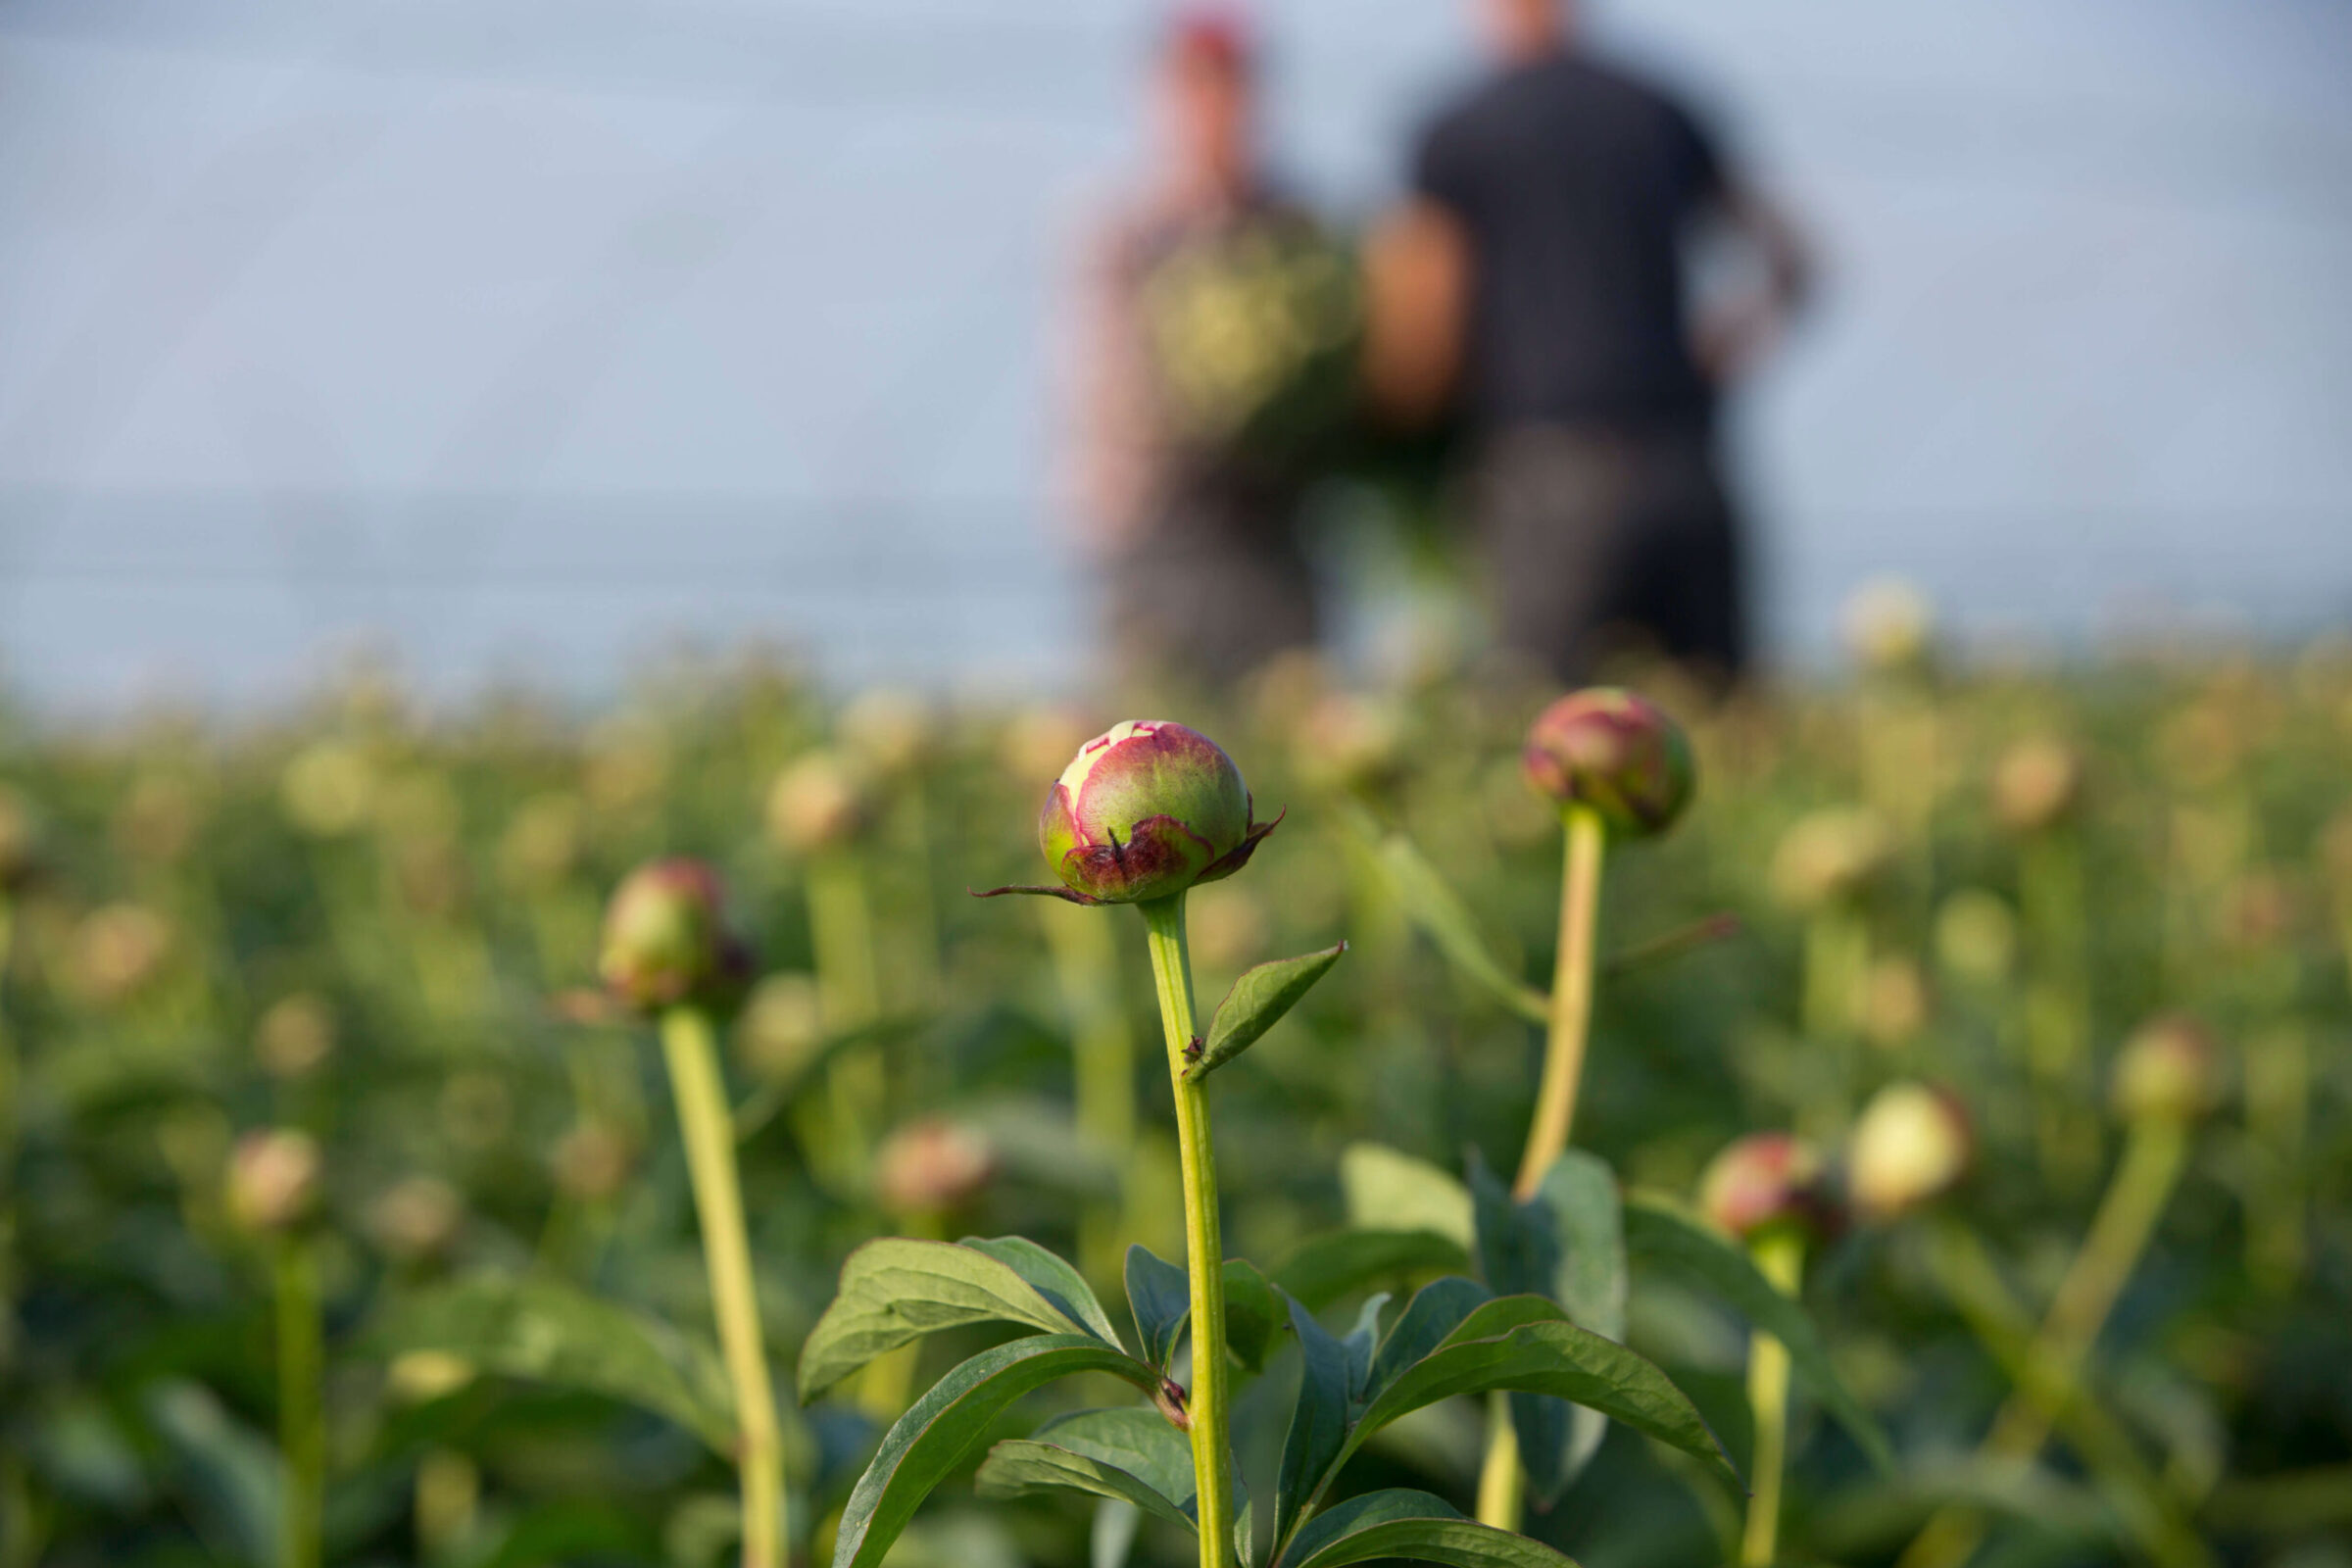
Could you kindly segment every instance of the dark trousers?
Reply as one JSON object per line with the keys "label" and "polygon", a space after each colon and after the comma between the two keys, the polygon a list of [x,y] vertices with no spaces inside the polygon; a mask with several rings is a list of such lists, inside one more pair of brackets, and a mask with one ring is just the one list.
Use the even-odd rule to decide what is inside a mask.
{"label": "dark trousers", "polygon": [[1149,681],[1164,677],[1210,685],[1227,685],[1284,651],[1313,647],[1318,635],[1311,573],[1297,531],[1298,495],[1292,487],[1219,484],[1189,487],[1165,499],[1144,535],[1106,566],[1105,631],[1127,677]]}
{"label": "dark trousers", "polygon": [[1642,433],[1533,426],[1498,433],[1485,444],[1472,474],[1472,506],[1499,640],[1571,685],[1590,681],[1612,655],[1657,654],[1722,679],[1741,673],[1749,656],[1741,537],[1709,436],[1701,432]]}

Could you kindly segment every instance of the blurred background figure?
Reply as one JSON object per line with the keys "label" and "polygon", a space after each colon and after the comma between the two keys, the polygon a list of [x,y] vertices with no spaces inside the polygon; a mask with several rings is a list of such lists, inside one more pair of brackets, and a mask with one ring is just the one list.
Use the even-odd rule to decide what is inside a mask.
{"label": "blurred background figure", "polygon": [[1156,163],[1092,244],[1083,286],[1074,433],[1082,541],[1102,578],[1101,625],[1126,676],[1222,684],[1316,637],[1316,617],[1296,517],[1312,466],[1290,438],[1300,359],[1343,347],[1352,291],[1345,268],[1311,217],[1279,194],[1262,168],[1256,140],[1258,61],[1244,24],[1225,13],[1183,13],[1165,29],[1152,79]]}
{"label": "blurred background figure", "polygon": [[[1494,72],[1434,121],[1413,152],[1410,200],[1376,242],[1371,375],[1385,405],[1407,421],[1427,421],[1453,408],[1467,426],[1472,519],[1501,643],[1572,683],[1629,645],[1730,677],[1750,656],[1742,529],[1717,456],[1717,400],[1770,343],[1805,292],[1806,264],[1791,226],[1742,183],[1714,134],[1669,93],[1586,52],[1573,0],[1477,0]],[[1742,241],[1754,265],[1735,297],[1691,309],[1690,247],[1713,226]]]}

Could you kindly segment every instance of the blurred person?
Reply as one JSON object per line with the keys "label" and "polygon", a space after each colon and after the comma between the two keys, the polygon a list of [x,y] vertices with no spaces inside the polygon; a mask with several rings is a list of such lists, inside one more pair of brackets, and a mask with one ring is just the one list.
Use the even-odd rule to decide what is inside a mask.
{"label": "blurred person", "polygon": [[[1407,424],[1455,414],[1467,438],[1471,517],[1502,644],[1574,685],[1616,651],[1654,652],[1725,678],[1739,674],[1750,657],[1742,530],[1717,457],[1717,403],[1771,344],[1806,294],[1807,264],[1793,227],[1740,179],[1710,130],[1675,97],[1586,51],[1574,0],[1478,0],[1479,19],[1496,69],[1427,127],[1413,156],[1410,196],[1373,241],[1367,377],[1385,412]],[[1688,253],[1712,220],[1745,241],[1754,281],[1693,322]]]}
{"label": "blurred person", "polygon": [[1250,35],[1237,19],[1217,12],[1180,14],[1165,30],[1152,74],[1155,166],[1090,246],[1084,275],[1074,456],[1083,547],[1101,575],[1105,637],[1127,676],[1228,683],[1285,651],[1313,645],[1317,631],[1310,572],[1297,525],[1305,473],[1299,465],[1243,437],[1289,369],[1278,330],[1267,331],[1266,291],[1250,269],[1284,288],[1328,249],[1312,217],[1278,193],[1262,168],[1256,140],[1257,61]]}

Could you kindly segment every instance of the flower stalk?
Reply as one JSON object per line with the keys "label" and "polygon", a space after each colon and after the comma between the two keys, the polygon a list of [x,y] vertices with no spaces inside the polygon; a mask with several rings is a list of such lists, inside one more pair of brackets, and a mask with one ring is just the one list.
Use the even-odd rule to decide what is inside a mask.
{"label": "flower stalk", "polygon": [[[1790,1362],[1787,1348],[1775,1336],[1759,1331],[1751,1334],[1746,1385],[1755,1431],[1750,1478],[1751,1492],[1745,1519],[1740,1557],[1742,1568],[1768,1568],[1776,1559],[1787,1450]],[[1793,1298],[1801,1285],[1806,1234],[1796,1226],[1773,1225],[1756,1235],[1749,1247],[1758,1269],[1777,1290]]]}
{"label": "flower stalk", "polygon": [[782,1446],[774,1396],[765,1355],[734,1151],[734,1138],[710,1014],[697,1004],[683,1004],[662,1010],[661,1035],[677,1108],[701,1230],[720,1346],[736,1405],[742,1500],[744,1568],[784,1568],[786,1520]]}
{"label": "flower stalk", "polygon": [[322,1311],[315,1257],[308,1238],[294,1230],[270,1238],[275,1323],[279,1443],[284,1466],[284,1484],[280,1503],[280,1568],[318,1568],[321,1561],[326,1457],[326,1438],[322,1392],[323,1354]]}
{"label": "flower stalk", "polygon": [[1514,1186],[1514,1196],[1523,1201],[1535,1196],[1546,1172],[1567,1147],[1578,1099],[1592,1004],[1594,952],[1606,828],[1596,809],[1574,803],[1564,808],[1564,865],[1556,959],[1545,1053],[1535,1116]]}
{"label": "flower stalk", "polygon": [[1198,1039],[1186,929],[1184,893],[1141,903],[1162,1019],[1176,1113],[1184,1200],[1192,1331],[1192,1383],[1188,1402],[1198,1502],[1200,1568],[1233,1568],[1235,1549],[1229,1456],[1228,1364],[1220,1216],[1204,1082],[1187,1075]]}

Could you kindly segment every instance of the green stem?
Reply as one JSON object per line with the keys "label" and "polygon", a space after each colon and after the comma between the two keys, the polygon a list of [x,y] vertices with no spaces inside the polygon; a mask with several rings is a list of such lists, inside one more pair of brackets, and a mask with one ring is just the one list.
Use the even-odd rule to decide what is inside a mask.
{"label": "green stem", "polygon": [[323,1336],[319,1292],[315,1261],[308,1241],[296,1235],[276,1239],[272,1260],[275,1316],[279,1440],[284,1471],[280,1523],[280,1568],[317,1568],[320,1562],[326,1458],[325,1429],[322,1396]]}
{"label": "green stem", "polygon": [[1175,1104],[1184,1196],[1191,1308],[1193,1384],[1188,1404],[1197,1488],[1200,1568],[1233,1568],[1235,1552],[1227,1399],[1228,1357],[1222,1271],[1223,1258],[1214,1161],[1203,1082],[1187,1078],[1191,1048],[1197,1038],[1183,894],[1142,904],[1164,1030]]}
{"label": "green stem", "polygon": [[700,1222],[717,1330],[736,1404],[743,1517],[744,1568],[784,1568],[785,1509],[783,1459],[775,1400],[765,1355],[734,1152],[733,1133],[710,1016],[695,1006],[675,1006],[662,1014],[661,1030]]}
{"label": "green stem", "polygon": [[[1747,1383],[1755,1434],[1749,1501],[1740,1556],[1741,1568],[1765,1568],[1776,1560],[1786,1460],[1790,1363],[1786,1347],[1774,1336],[1757,1331],[1751,1337]],[[1783,1294],[1793,1297],[1800,1287],[1804,1257],[1804,1237],[1792,1227],[1775,1227],[1757,1238],[1750,1249],[1759,1270]]]}
{"label": "green stem", "polygon": [[[1121,1171],[1121,1188],[1136,1131],[1133,1033],[1116,992],[1116,959],[1105,924],[1093,911],[1077,909],[1056,901],[1040,900],[1039,912],[1072,1032],[1074,1107],[1078,1132],[1087,1148]],[[1080,1264],[1088,1277],[1108,1282],[1120,1278],[1124,1215],[1122,1194],[1116,1190],[1084,1206],[1079,1219]]]}
{"label": "green stem", "polygon": [[[2005,1400],[1978,1450],[1980,1459],[2014,1464],[2029,1462],[2042,1449],[2058,1417],[2079,1399],[2082,1369],[2119,1295],[2136,1267],[2180,1173],[2187,1148],[2187,1128],[2176,1121],[2152,1117],[2132,1124],[2122,1157],[2085,1238],[2055,1292],[2038,1329],[2023,1354],[2018,1385]],[[1899,1561],[1898,1568],[1958,1568],[1982,1539],[1984,1522],[1972,1509],[1948,1508],[1935,1516]]]}
{"label": "green stem", "polygon": [[[1605,824],[1590,807],[1570,805],[1563,813],[1564,857],[1560,911],[1546,1046],[1535,1112],[1514,1186],[1514,1196],[1523,1201],[1533,1197],[1568,1144],[1578,1100],[1592,1004],[1598,904],[1605,850]],[[1478,1491],[1480,1523],[1516,1533],[1523,1521],[1525,1486],[1506,1398],[1489,1400],[1489,1436]]]}

